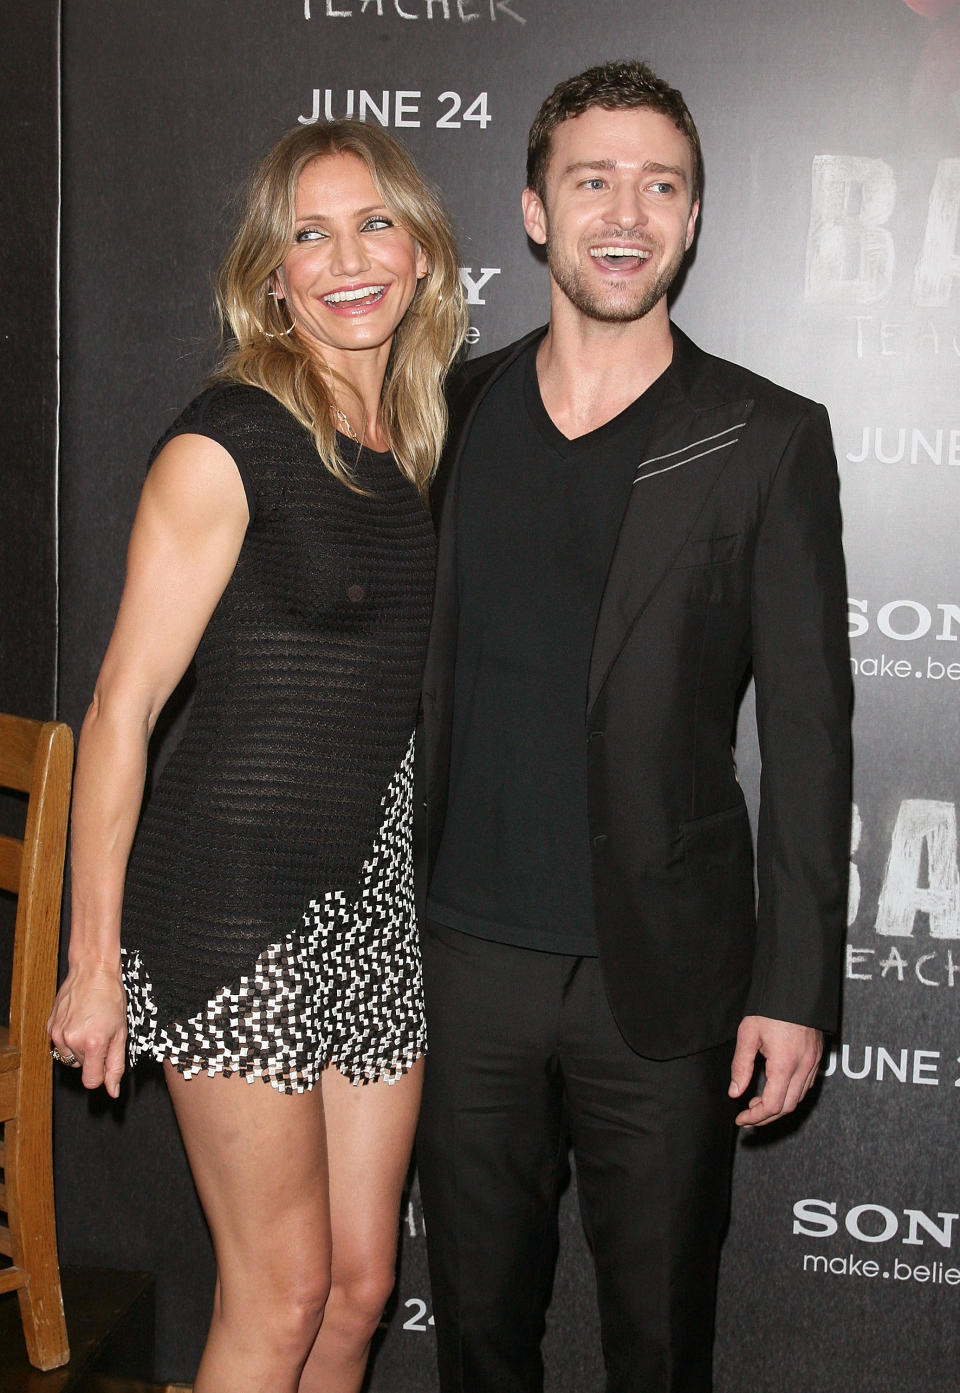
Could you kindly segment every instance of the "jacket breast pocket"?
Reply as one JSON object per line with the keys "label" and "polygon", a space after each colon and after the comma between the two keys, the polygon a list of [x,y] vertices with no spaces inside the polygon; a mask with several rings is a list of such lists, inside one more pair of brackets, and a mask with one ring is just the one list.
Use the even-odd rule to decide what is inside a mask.
{"label": "jacket breast pocket", "polygon": [[681,550],[674,565],[674,569],[680,570],[708,566],[723,565],[735,560],[742,554],[746,534],[740,533],[728,533],[726,534],[689,538]]}

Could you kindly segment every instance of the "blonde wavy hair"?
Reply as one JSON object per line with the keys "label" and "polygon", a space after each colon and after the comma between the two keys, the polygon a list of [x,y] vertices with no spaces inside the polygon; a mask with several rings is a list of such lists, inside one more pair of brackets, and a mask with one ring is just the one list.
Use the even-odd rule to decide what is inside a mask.
{"label": "blonde wavy hair", "polygon": [[225,351],[213,381],[233,381],[260,387],[276,398],[312,434],[325,467],[350,488],[359,491],[349,465],[337,449],[334,385],[357,395],[351,385],[299,340],[282,305],[272,294],[275,274],[293,243],[297,185],[303,169],[318,157],[347,153],[362,159],[385,206],[426,252],[429,268],[395,334],[381,395],[380,420],[398,465],[424,497],[440,456],[448,423],[442,383],[464,339],[467,322],[454,233],[441,202],[401,145],[382,129],[351,120],[335,120],[289,131],[254,169],[247,186],[239,226],[218,274],[216,296]]}

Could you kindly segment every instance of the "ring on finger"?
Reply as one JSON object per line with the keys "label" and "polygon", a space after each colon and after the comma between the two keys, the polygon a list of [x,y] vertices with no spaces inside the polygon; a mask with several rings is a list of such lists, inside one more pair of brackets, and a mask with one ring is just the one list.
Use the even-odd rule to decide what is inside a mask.
{"label": "ring on finger", "polygon": [[77,1058],[73,1053],[64,1054],[54,1045],[50,1045],[50,1055],[55,1062],[61,1063],[69,1067],[76,1066],[79,1062]]}

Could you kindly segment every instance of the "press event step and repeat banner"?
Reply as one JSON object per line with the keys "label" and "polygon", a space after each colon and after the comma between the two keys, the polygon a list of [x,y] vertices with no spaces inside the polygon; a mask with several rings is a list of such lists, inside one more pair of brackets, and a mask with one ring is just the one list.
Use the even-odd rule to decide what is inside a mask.
{"label": "press event step and repeat banner", "polygon": [[[474,354],[500,346],[547,316],[546,271],[526,243],[519,218],[526,131],[541,99],[560,78],[610,56],[643,56],[684,91],[702,132],[708,178],[697,245],[672,312],[695,341],[828,404],[840,463],[849,573],[849,620],[856,688],[856,761],[844,1022],[811,1107],[789,1124],[741,1140],[721,1289],[717,1389],[758,1393],[955,1393],[960,1365],[960,880],[957,837],[960,586],[957,540],[960,493],[960,0],[405,0],[65,0],[62,480],[62,714],[76,726],[87,703],[120,591],[125,541],[150,445],[204,378],[213,356],[212,273],[230,229],[229,195],[253,160],[287,127],[353,114],[397,133],[444,191],[460,231]],[[213,1270],[207,1239],[159,1077],[139,1070],[118,1108],[85,1099],[66,1077],[58,1086],[58,1188],[64,1260],[155,1269],[160,1276],[158,1376],[189,1377],[202,1342]],[[427,1393],[436,1387],[423,1219],[415,1184],[403,1212],[400,1284],[370,1385],[375,1393]],[[602,1387],[593,1281],[570,1189],[562,1213],[564,1240],[548,1337],[550,1393],[585,1393]],[[749,692],[741,714],[737,763],[754,807],[759,768]]]}

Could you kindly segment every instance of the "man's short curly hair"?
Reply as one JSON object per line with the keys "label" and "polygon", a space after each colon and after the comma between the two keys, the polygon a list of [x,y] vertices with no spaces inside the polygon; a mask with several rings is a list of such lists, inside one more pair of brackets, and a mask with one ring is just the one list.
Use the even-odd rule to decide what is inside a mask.
{"label": "man's short curly hair", "polygon": [[668,117],[686,138],[691,150],[693,166],[692,201],[700,199],[703,181],[703,164],[699,133],[681,93],[656,75],[648,65],[636,60],[614,60],[588,69],[561,82],[543,102],[530,129],[527,160],[527,185],[543,200],[545,196],[545,177],[551,151],[552,134],[559,125],[594,108],[613,110],[650,109]]}

